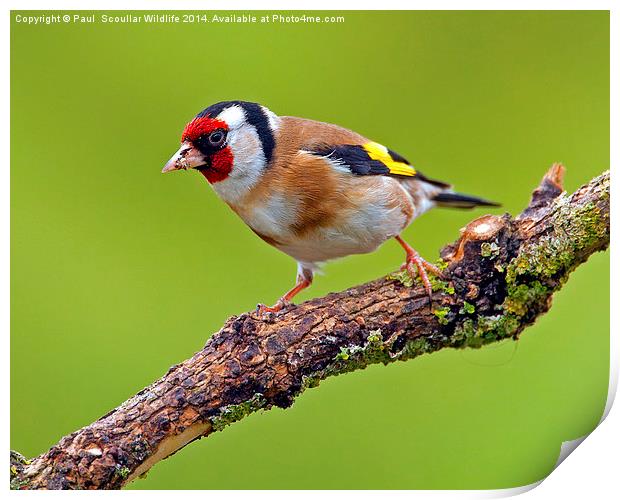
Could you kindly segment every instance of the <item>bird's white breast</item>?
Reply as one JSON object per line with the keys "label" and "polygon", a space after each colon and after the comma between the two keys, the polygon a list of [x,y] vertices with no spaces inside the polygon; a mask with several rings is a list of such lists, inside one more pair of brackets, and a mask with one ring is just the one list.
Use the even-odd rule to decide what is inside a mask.
{"label": "bird's white breast", "polygon": [[283,193],[273,193],[268,197],[258,202],[249,207],[247,206],[239,210],[239,214],[246,224],[248,224],[255,232],[278,241],[289,240],[292,236],[292,227],[297,219],[298,207],[298,201],[294,196],[290,196]]}
{"label": "bird's white breast", "polygon": [[[396,181],[386,178],[376,178],[368,184],[368,188],[358,205],[343,209],[331,223],[318,226],[313,230],[303,234],[280,239],[281,243],[278,248],[302,263],[315,263],[340,258],[348,255],[372,252],[388,239],[400,234],[410,221],[408,216],[403,210],[403,205],[411,202],[408,194],[398,186]],[[395,205],[393,196],[397,196],[403,203]]]}

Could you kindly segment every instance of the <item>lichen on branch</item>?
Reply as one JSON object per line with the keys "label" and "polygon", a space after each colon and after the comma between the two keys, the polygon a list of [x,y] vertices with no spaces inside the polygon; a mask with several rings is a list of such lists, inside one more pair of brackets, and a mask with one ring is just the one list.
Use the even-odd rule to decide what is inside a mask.
{"label": "lichen on branch", "polygon": [[30,461],[12,451],[11,456],[11,487],[17,489],[117,489],[147,472],[153,465],[195,440],[221,430],[256,410],[290,406],[302,391],[319,385],[322,379],[360,369],[375,363],[391,364],[445,348],[474,348],[505,339],[517,339],[520,333],[550,308],[552,295],[566,282],[571,271],[609,243],[609,172],[597,177],[569,196],[562,189],[563,166],[554,164],[535,191],[529,205],[518,217],[485,215],[469,223],[456,242],[442,249],[439,265],[447,279],[433,278],[432,310],[428,305],[428,297],[419,282],[400,272],[338,293],[314,299],[265,318],[249,312],[229,319],[195,356],[171,368],[165,375],[97,421],[61,439],[54,447]]}

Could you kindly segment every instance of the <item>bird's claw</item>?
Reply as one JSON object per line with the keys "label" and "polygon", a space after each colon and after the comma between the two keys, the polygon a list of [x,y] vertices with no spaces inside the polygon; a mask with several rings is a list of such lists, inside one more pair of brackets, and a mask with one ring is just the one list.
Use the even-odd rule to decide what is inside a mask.
{"label": "bird's claw", "polygon": [[290,302],[282,299],[280,299],[272,306],[268,306],[264,304],[258,304],[256,310],[257,314],[262,317],[268,317],[272,315],[272,314],[276,314],[280,312],[285,308],[291,304]]}
{"label": "bird's claw", "polygon": [[[402,264],[399,269],[401,271],[407,270],[410,274],[412,278],[414,278],[419,275],[418,271],[419,269],[416,263],[412,260],[413,261],[408,261]],[[442,279],[447,279],[444,273],[436,266],[420,258],[422,262],[422,266],[436,276]]]}
{"label": "bird's claw", "polygon": [[417,275],[421,280],[427,295],[428,295],[430,308],[432,308],[432,286],[428,275],[427,270],[442,279],[446,277],[438,267],[426,261],[417,254],[413,254],[407,258],[407,261],[401,266],[400,270],[406,270],[413,280]]}

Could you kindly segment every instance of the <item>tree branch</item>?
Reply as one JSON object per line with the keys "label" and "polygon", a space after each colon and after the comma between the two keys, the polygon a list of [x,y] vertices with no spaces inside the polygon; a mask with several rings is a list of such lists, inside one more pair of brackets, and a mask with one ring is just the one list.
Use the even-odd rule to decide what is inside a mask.
{"label": "tree branch", "polygon": [[118,489],[190,442],[220,430],[255,410],[290,406],[299,394],[327,377],[363,368],[370,364],[406,360],[444,348],[476,347],[509,338],[516,339],[522,330],[550,308],[552,294],[564,284],[570,272],[593,253],[605,249],[609,243],[609,172],[602,174],[569,196],[562,192],[563,166],[554,165],[534,192],[529,206],[517,217],[487,215],[474,220],[463,231],[459,240],[441,251],[448,281],[433,279],[433,311],[422,287],[402,272],[292,307],[278,315],[263,319],[250,312],[232,318],[191,358],[171,368],[164,376],[92,424],[65,437],[45,453],[30,461],[11,451],[11,487],[23,489]]}

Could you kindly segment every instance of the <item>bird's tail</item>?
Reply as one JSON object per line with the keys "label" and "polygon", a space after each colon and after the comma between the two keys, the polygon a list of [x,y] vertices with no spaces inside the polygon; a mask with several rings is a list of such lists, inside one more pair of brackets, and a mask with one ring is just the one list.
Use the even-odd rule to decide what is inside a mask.
{"label": "bird's tail", "polygon": [[455,192],[448,190],[444,190],[433,196],[432,200],[436,203],[437,206],[461,209],[470,209],[479,206],[490,206],[497,207],[501,204],[470,195]]}
{"label": "bird's tail", "polygon": [[470,209],[479,206],[492,206],[494,207],[501,206],[501,204],[477,197],[465,194],[454,192],[451,185],[442,181],[429,178],[418,172],[415,180],[421,181],[419,185],[422,185],[427,197],[437,206],[461,209]]}

